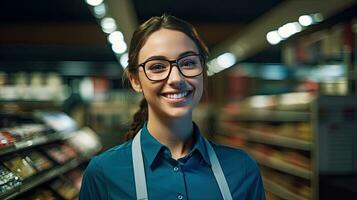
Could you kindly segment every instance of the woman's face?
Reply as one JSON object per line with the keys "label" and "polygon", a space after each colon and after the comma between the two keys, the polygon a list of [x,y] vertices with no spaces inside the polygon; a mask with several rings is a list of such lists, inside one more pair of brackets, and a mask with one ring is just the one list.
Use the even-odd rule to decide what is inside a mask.
{"label": "woman's face", "polygon": [[[140,92],[142,91],[148,104],[149,118],[153,114],[158,117],[170,118],[171,119],[184,117],[192,115],[192,110],[199,102],[203,92],[203,74],[192,78],[185,78],[178,70],[176,65],[173,65],[171,72],[168,77],[168,78],[161,81],[152,81],[147,78],[144,72],[143,67],[139,67],[138,72],[138,77],[135,76],[130,78],[132,85],[135,90]],[[184,54],[190,53],[199,53],[198,49],[194,42],[185,34],[178,31],[166,29],[160,29],[150,35],[139,53],[138,62],[140,64],[153,57],[161,57],[170,60],[175,60]]]}

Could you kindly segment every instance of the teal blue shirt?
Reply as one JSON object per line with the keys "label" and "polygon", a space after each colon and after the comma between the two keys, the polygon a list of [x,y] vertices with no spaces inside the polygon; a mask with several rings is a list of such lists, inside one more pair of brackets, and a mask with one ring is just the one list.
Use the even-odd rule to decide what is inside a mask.
{"label": "teal blue shirt", "polygon": [[[194,136],[195,140],[192,150],[184,157],[177,160],[173,159],[168,148],[161,144],[149,133],[145,124],[142,130],[141,142],[146,176],[148,196],[150,200],[164,199],[215,200],[222,199],[220,190],[211,169],[211,165],[204,141],[197,126],[194,123]],[[132,147],[132,139],[107,151],[92,159],[85,171],[79,197],[80,200],[103,200],[136,199],[135,185],[134,181],[131,145]],[[255,162],[242,150],[211,143],[219,160],[228,183],[233,199],[246,200],[261,200],[265,199],[265,195],[259,170]]]}

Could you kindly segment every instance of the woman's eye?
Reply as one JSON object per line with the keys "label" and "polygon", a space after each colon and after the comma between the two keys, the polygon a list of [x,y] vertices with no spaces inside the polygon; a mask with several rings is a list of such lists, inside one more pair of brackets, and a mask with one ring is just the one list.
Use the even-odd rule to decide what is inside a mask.
{"label": "woman's eye", "polygon": [[159,71],[167,69],[166,68],[166,66],[164,64],[160,63],[157,63],[150,65],[148,69],[154,71]]}
{"label": "woman's eye", "polygon": [[186,60],[182,62],[182,66],[185,67],[192,67],[196,65],[196,62],[193,60]]}

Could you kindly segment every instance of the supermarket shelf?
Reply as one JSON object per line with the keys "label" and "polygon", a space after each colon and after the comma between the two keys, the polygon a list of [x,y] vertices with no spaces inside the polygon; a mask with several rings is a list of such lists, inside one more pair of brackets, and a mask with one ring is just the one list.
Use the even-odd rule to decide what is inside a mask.
{"label": "supermarket shelf", "polygon": [[[38,100],[34,99],[30,100],[24,99],[12,99],[6,100],[8,99],[0,99],[0,103],[4,103],[21,104],[44,104],[59,105],[63,103],[63,100]],[[1,86],[0,88],[1,90]]]}
{"label": "supermarket shelf", "polygon": [[[0,99],[0,108],[1,108],[5,111],[11,110],[9,111],[12,112],[15,110],[17,110],[20,108],[28,108],[25,110],[28,110],[30,108],[43,108],[60,109],[64,102],[64,100],[35,100],[13,99],[5,100],[7,99]],[[0,88],[1,90],[1,86]]]}
{"label": "supermarket shelf", "polygon": [[285,147],[302,150],[309,151],[311,150],[312,146],[311,142],[293,138],[282,136],[264,133],[260,131],[252,130],[244,128],[237,128],[238,133],[236,131],[235,134],[249,141],[251,141],[268,144],[272,145]]}
{"label": "supermarket shelf", "polygon": [[278,159],[272,158],[268,158],[264,155],[260,155],[260,153],[256,153],[253,151],[249,151],[248,149],[248,151],[254,158],[259,164],[287,173],[293,175],[303,178],[307,179],[311,179],[312,175],[312,172],[309,170],[290,164]]}
{"label": "supermarket shelf", "polygon": [[305,122],[310,120],[310,113],[306,112],[290,111],[284,111],[268,110],[256,109],[252,109],[252,110],[237,114],[233,116],[230,116],[229,119],[232,119],[240,121],[269,122]]}
{"label": "supermarket shelf", "polygon": [[[312,172],[311,171],[285,162],[274,158],[268,157],[260,153],[257,153],[253,151],[248,149],[243,149],[248,152],[251,156],[261,165],[278,170],[283,172],[303,178],[310,180],[312,176]],[[228,138],[222,135],[218,136],[214,139],[219,143],[220,143],[236,148],[237,146],[233,144],[232,143]]]}
{"label": "supermarket shelf", "polygon": [[59,140],[64,140],[69,138],[73,136],[75,134],[71,133],[70,134],[64,133],[54,133],[52,134],[41,136],[24,141],[17,142],[7,146],[0,148],[0,156],[17,151],[23,149],[48,143]]}
{"label": "supermarket shelf", "polygon": [[263,180],[264,184],[264,188],[268,191],[284,199],[293,200],[307,200],[307,198],[299,196],[300,195],[295,194],[283,187],[278,184],[273,182],[266,179]]}
{"label": "supermarket shelf", "polygon": [[61,166],[56,167],[48,171],[44,174],[40,174],[31,179],[29,182],[26,182],[17,189],[16,189],[9,194],[3,196],[1,199],[8,200],[12,199],[21,194],[45,182],[74,168],[78,166],[86,160],[88,159],[86,158],[77,158],[73,160],[72,160],[65,164]]}

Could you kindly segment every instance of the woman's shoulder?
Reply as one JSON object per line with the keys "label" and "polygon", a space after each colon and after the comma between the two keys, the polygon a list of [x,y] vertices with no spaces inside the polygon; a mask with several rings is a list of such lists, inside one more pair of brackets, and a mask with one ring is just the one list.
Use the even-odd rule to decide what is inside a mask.
{"label": "woman's shoulder", "polygon": [[113,147],[91,158],[90,164],[94,165],[92,166],[97,166],[96,168],[100,167],[101,168],[107,166],[114,165],[118,166],[118,163],[120,166],[124,166],[127,164],[131,164],[132,160],[131,156],[131,152],[132,140],[128,141]]}
{"label": "woman's shoulder", "polygon": [[80,195],[80,199],[108,199],[110,185],[109,183],[115,183],[115,185],[122,188],[129,183],[132,179],[132,159],[130,155],[131,153],[131,140],[122,144],[116,146],[96,156],[92,157],[84,173],[83,178]]}

